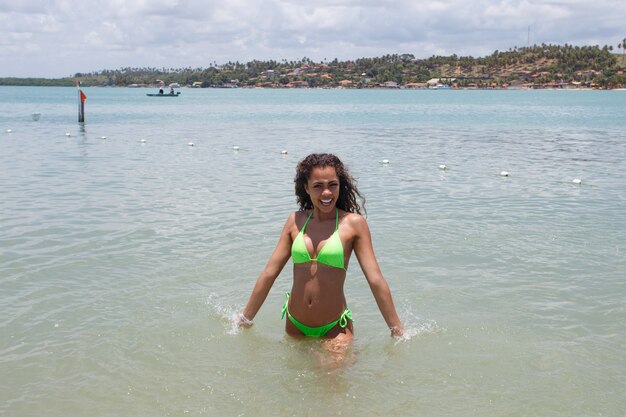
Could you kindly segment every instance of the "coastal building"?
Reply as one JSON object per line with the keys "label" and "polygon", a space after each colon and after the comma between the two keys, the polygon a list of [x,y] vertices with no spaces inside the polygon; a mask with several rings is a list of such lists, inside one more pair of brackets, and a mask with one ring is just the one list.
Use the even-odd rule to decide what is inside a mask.
{"label": "coastal building", "polygon": [[380,86],[384,88],[388,88],[395,89],[400,88],[397,82],[393,81],[386,81]]}
{"label": "coastal building", "polygon": [[309,86],[308,82],[306,81],[297,80],[295,81],[289,82],[289,83],[285,85],[285,87],[290,88],[308,88]]}
{"label": "coastal building", "polygon": [[231,80],[228,82],[223,83],[220,87],[223,88],[238,88],[239,86],[239,80],[235,79],[233,80]]}
{"label": "coastal building", "polygon": [[404,86],[407,88],[412,89],[427,88],[427,83],[408,83]]}

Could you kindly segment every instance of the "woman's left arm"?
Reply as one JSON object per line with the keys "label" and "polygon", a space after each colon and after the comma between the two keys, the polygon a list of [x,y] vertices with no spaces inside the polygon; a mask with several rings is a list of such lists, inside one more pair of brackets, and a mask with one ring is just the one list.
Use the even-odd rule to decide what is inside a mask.
{"label": "woman's left arm", "polygon": [[402,336],[404,332],[404,328],[399,318],[394,305],[390,289],[381,271],[374,253],[370,231],[367,222],[362,216],[357,214],[352,216],[351,222],[355,230],[355,234],[353,248],[359,263],[381,312],[393,336]]}

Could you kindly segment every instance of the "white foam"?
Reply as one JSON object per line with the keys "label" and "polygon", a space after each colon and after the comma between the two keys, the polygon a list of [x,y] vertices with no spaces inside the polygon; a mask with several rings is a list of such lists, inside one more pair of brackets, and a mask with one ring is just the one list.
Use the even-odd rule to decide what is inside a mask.
{"label": "white foam", "polygon": [[412,323],[408,322],[405,323],[405,329],[403,335],[395,338],[395,344],[406,342],[410,340],[415,337],[426,335],[439,333],[443,331],[443,329],[439,327],[435,320],[427,320],[421,319],[421,321],[416,323]]}
{"label": "white foam", "polygon": [[227,323],[227,329],[226,333],[232,335],[236,335],[241,332],[242,328],[239,324],[239,314],[242,308],[238,308],[231,306],[225,306],[221,305],[220,298],[217,294],[213,293],[207,297],[207,305],[211,306],[214,312],[219,316],[221,320]]}
{"label": "white foam", "polygon": [[405,307],[399,314],[404,325],[404,335],[395,338],[395,344],[406,342],[415,337],[440,333],[446,330],[439,326],[435,320],[422,318],[413,313],[409,307]]}
{"label": "white foam", "polygon": [[239,324],[238,313],[234,312],[228,316],[228,321],[229,319],[230,329],[226,332],[231,335],[236,335],[240,333],[242,329],[242,328]]}

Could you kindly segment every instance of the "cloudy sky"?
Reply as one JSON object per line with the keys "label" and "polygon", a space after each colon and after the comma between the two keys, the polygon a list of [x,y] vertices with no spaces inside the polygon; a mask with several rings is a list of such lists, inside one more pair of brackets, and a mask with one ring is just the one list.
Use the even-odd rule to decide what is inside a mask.
{"label": "cloudy sky", "polygon": [[484,56],[494,51],[541,43],[584,45],[612,45],[617,52],[617,44],[626,37],[626,1],[621,0],[333,0],[14,0],[0,0],[0,76],[35,77],[64,77],[75,73],[127,67],[206,67],[231,61],[299,59],[305,56],[317,61],[336,58],[343,60],[397,53],[411,53],[420,58],[449,54]]}

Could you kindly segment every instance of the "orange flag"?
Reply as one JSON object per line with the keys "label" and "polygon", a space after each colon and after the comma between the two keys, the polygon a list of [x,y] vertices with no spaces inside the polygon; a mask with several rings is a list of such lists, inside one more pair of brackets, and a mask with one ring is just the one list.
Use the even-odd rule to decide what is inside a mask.
{"label": "orange flag", "polygon": [[82,90],[79,90],[80,94],[81,103],[84,103],[87,98],[85,94],[84,94]]}

